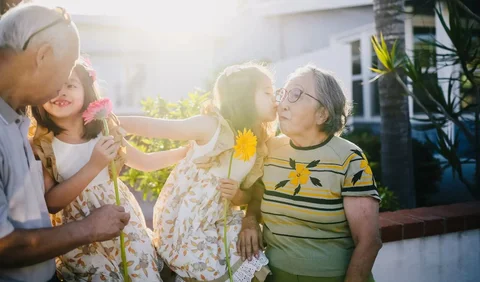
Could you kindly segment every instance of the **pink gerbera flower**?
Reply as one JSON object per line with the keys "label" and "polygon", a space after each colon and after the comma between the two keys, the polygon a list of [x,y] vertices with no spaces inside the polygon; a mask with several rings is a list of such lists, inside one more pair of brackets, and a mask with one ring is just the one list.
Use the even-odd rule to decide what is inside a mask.
{"label": "pink gerbera flower", "polygon": [[99,100],[91,103],[82,115],[82,117],[84,120],[85,125],[95,120],[103,120],[107,118],[112,112],[112,103],[110,99],[106,98],[103,98]]}

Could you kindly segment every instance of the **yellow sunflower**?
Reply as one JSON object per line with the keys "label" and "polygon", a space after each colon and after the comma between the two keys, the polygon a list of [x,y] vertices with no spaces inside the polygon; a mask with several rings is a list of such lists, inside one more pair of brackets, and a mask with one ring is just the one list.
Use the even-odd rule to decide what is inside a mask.
{"label": "yellow sunflower", "polygon": [[256,151],[257,142],[257,138],[253,133],[251,130],[244,129],[244,132],[238,131],[238,135],[236,138],[236,143],[234,147],[235,152],[234,155],[235,158],[240,160],[247,161],[252,157],[255,155]]}
{"label": "yellow sunflower", "polygon": [[360,168],[363,169],[366,174],[372,175],[372,171],[369,165],[367,160],[365,159],[363,160],[361,160],[360,164]]}
{"label": "yellow sunflower", "polygon": [[308,181],[309,177],[311,173],[305,164],[301,164],[297,163],[295,166],[295,171],[291,171],[288,177],[293,185],[296,186],[300,184],[306,184]]}

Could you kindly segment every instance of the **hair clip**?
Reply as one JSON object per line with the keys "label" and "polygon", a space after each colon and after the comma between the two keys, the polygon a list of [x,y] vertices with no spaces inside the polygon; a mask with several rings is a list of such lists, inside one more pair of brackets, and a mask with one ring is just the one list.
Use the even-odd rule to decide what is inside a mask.
{"label": "hair clip", "polygon": [[233,74],[233,73],[241,71],[242,68],[238,65],[232,65],[234,66],[230,66],[226,68],[224,72],[227,77]]}
{"label": "hair clip", "polygon": [[95,71],[89,58],[85,57],[81,57],[81,60],[83,65],[91,78],[92,78],[93,82],[95,82],[97,78],[97,76],[96,71]]}

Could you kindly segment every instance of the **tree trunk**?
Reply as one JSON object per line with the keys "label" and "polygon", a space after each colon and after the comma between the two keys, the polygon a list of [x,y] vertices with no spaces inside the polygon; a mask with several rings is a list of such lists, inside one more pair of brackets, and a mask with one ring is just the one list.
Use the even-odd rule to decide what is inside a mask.
{"label": "tree trunk", "polygon": [[[382,184],[394,192],[397,197],[402,208],[412,208],[416,206],[413,169],[413,162],[410,119],[409,114],[408,99],[393,75],[385,75],[379,79],[378,86],[380,98],[381,132],[381,153],[382,175]],[[398,54],[405,54],[405,45],[404,8],[404,0],[374,0],[374,6],[375,20],[377,35],[383,34],[383,35],[390,50],[394,42],[397,42],[397,50]]]}

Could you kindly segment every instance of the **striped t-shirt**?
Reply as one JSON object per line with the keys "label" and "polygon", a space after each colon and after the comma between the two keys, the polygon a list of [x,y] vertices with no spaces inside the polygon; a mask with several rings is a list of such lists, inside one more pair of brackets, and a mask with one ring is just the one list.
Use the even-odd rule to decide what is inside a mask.
{"label": "striped t-shirt", "polygon": [[354,243],[350,232],[343,205],[343,197],[352,196],[370,196],[379,200],[374,178],[365,156],[356,145],[344,139],[335,136],[318,145],[310,147],[296,147],[286,136],[281,136],[269,141],[269,156],[265,164],[264,177],[265,190],[261,207],[264,224],[264,238],[267,245],[267,255],[272,266],[296,275],[320,277],[331,277],[345,275],[354,247]]}

